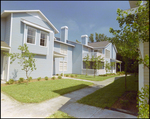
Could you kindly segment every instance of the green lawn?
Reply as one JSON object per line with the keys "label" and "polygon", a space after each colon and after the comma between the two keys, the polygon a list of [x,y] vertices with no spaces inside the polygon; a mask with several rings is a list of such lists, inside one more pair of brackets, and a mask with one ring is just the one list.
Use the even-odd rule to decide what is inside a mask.
{"label": "green lawn", "polygon": [[4,86],[1,86],[1,91],[4,92],[12,97],[17,100],[21,102],[28,103],[38,103],[55,97],[71,92],[82,88],[93,84],[91,83],[82,81],[78,81],[70,79],[57,79],[57,80],[39,81],[35,82],[31,82],[26,85],[26,83],[22,84],[16,84]]}
{"label": "green lawn", "polygon": [[58,111],[52,115],[46,118],[75,118],[71,116],[66,113],[65,113],[61,111]]}
{"label": "green lawn", "polygon": [[91,76],[87,75],[89,76],[81,75],[76,75],[78,76],[73,78],[75,78],[88,80],[95,81],[101,81],[105,80],[109,78],[120,76],[121,75],[117,75],[107,76],[95,76],[95,79],[94,76]]}
{"label": "green lawn", "polygon": [[[125,80],[123,76],[122,78],[120,78],[116,80],[112,83],[108,85],[103,88],[102,88],[87,96],[82,98],[83,99],[81,99],[76,102],[89,105],[103,108],[107,107],[111,107],[118,99],[120,97],[124,94],[125,90]],[[127,79],[127,91],[137,91],[138,89],[138,84],[137,79],[139,78],[132,76],[128,76]]]}

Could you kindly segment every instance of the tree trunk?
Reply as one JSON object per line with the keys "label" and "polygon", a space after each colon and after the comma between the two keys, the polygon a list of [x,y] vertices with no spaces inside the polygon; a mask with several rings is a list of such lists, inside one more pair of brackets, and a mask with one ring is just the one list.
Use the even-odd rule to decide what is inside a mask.
{"label": "tree trunk", "polygon": [[95,68],[94,70],[94,79],[95,77]]}
{"label": "tree trunk", "polygon": [[28,76],[27,71],[26,71],[27,83],[26,83],[28,86]]}
{"label": "tree trunk", "polygon": [[126,77],[127,79],[127,68],[128,64],[127,60],[129,59],[125,59],[125,92],[127,89],[127,84],[126,81],[127,83]]}

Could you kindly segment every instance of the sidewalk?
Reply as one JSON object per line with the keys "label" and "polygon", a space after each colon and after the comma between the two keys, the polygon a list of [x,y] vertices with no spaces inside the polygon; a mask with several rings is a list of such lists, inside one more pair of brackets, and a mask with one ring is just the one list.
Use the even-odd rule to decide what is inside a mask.
{"label": "sidewalk", "polygon": [[[110,118],[108,117],[115,118],[136,118],[136,116],[134,116],[127,114],[115,111],[107,110],[108,109],[101,110],[103,109],[92,106],[85,105],[77,103],[75,102],[78,100],[90,94],[103,87],[103,85],[97,85],[99,84],[92,86],[91,86],[75,91],[58,97],[45,101],[41,103],[30,103],[32,104],[25,103],[21,103],[8,96],[3,93],[1,93],[1,116],[2,118],[7,117],[7,118],[14,117],[19,118],[17,117],[32,118],[44,118],[49,116],[53,114],[58,110],[65,112],[72,116],[79,118],[86,118],[84,117],[91,118]],[[106,79],[108,80],[104,82],[107,84],[113,81],[116,78],[112,79],[113,78],[109,79]]]}

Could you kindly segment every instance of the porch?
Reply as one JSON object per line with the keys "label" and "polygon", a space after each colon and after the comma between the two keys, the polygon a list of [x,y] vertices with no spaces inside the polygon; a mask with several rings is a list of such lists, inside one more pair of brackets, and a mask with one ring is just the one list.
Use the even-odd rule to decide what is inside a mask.
{"label": "porch", "polygon": [[[89,69],[85,70],[87,69],[82,69],[82,74],[85,75],[87,70],[87,74],[90,75],[94,75],[94,69]],[[100,69],[96,70],[95,76],[96,75],[101,75],[106,73],[104,69]]]}

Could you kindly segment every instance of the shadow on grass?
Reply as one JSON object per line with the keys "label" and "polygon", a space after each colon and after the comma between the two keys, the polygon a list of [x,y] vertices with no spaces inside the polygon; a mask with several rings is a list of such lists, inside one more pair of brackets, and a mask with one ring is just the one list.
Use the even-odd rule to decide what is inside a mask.
{"label": "shadow on grass", "polygon": [[58,90],[54,90],[52,91],[61,95],[72,92],[73,91],[75,91],[85,87],[86,87],[90,86],[85,84],[81,84],[79,85],[73,86],[65,88],[63,88]]}
{"label": "shadow on grass", "polygon": [[121,77],[115,77],[115,78],[114,82],[108,85],[103,88],[102,88],[87,96],[82,98],[83,99],[81,99],[76,102],[89,105],[103,108],[107,107],[111,107],[118,99],[120,97],[124,94],[125,91],[136,91],[138,90],[138,82],[135,82],[136,79],[137,81],[137,77],[131,76],[127,76],[127,89],[125,90],[125,80],[124,75],[123,77],[119,78]]}

